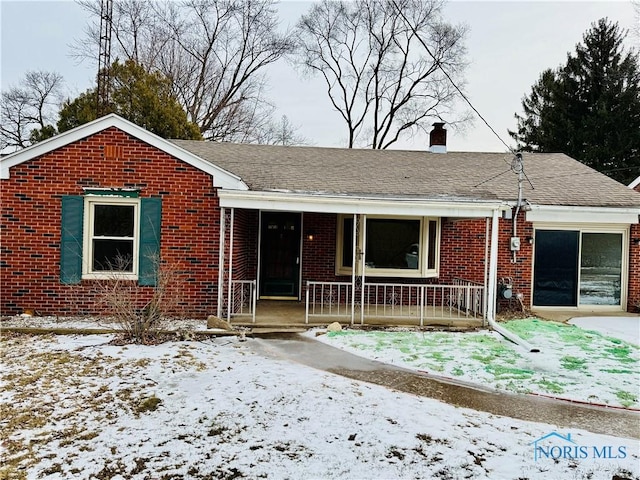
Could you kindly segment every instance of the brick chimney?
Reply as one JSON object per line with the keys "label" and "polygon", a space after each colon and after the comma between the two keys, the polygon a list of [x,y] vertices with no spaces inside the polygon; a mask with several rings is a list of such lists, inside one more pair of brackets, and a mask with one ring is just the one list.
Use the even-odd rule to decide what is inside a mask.
{"label": "brick chimney", "polygon": [[433,129],[430,133],[430,142],[429,149],[431,153],[447,153],[446,145],[447,131],[444,127],[445,123],[443,122],[437,122],[433,124]]}

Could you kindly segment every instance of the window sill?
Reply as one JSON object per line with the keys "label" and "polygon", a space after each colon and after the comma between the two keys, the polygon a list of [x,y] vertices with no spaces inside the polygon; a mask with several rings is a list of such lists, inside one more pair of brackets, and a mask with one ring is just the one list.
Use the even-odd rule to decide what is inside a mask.
{"label": "window sill", "polygon": [[107,272],[105,273],[86,273],[82,275],[82,280],[121,280],[136,281],[139,279],[137,274],[121,272]]}
{"label": "window sill", "polygon": [[[378,269],[366,268],[364,274],[367,277],[383,277],[406,278],[435,278],[439,276],[439,272],[435,270],[429,270],[425,272],[414,270],[415,271],[398,269]],[[346,269],[340,268],[336,270],[336,275],[343,275],[351,276],[353,272],[351,269]]]}

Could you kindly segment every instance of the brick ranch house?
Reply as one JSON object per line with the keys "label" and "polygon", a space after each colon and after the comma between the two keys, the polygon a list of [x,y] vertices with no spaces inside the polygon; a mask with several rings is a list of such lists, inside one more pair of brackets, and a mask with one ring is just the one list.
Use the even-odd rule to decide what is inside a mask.
{"label": "brick ranch house", "polygon": [[562,154],[524,154],[525,180],[519,202],[518,162],[511,153],[446,153],[446,132],[439,123],[432,133],[430,152],[247,145],[165,140],[117,116],[111,114],[1,159],[1,313],[9,316],[30,309],[46,316],[98,313],[96,283],[117,276],[135,284],[142,305],[150,297],[156,278],[155,257],[177,267],[183,280],[181,303],[184,313],[198,318],[212,313],[235,320],[260,321],[260,306],[271,300],[289,300],[306,308],[300,320],[359,322],[371,321],[428,323],[440,319],[493,319],[497,309],[511,304],[528,308],[579,311],[633,311],[640,303],[640,194]]}

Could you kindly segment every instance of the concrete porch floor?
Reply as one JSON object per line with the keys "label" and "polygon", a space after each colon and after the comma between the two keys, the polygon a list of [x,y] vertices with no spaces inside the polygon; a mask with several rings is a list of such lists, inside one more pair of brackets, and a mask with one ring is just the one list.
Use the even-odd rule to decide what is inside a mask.
{"label": "concrete porch floor", "polygon": [[[237,326],[256,328],[307,328],[325,326],[336,321],[344,326],[351,325],[351,320],[349,316],[314,316],[309,319],[309,323],[305,323],[305,303],[297,301],[258,300],[256,308],[256,319],[254,324],[249,316],[238,316],[230,318],[232,325]],[[424,319],[423,327],[446,327],[460,329],[478,328],[484,325],[481,318],[463,316],[460,318],[447,314],[448,309],[437,310],[437,315]],[[419,318],[404,318],[366,317],[364,325],[369,326],[391,326],[420,327]],[[358,313],[354,325],[360,325]]]}

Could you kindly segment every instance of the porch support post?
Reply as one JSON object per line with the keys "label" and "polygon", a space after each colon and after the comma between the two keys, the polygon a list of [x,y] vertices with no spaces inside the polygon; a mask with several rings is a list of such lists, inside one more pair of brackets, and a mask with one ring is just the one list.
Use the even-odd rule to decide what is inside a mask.
{"label": "porch support post", "polygon": [[484,284],[483,295],[483,325],[484,327],[486,322],[487,316],[487,311],[486,307],[488,304],[487,293],[488,281],[489,257],[489,247],[490,225],[490,220],[488,216],[485,220],[486,225],[485,232],[485,245],[484,268],[484,273],[483,280]]}
{"label": "porch support post", "polygon": [[218,267],[219,271],[218,276],[218,287],[217,310],[217,317],[222,319],[223,313],[224,291],[225,253],[226,227],[225,217],[226,219],[226,209],[223,207],[220,208],[220,219],[219,242],[219,254]]}
{"label": "porch support post", "polygon": [[366,281],[365,277],[366,259],[366,240],[367,242],[366,213],[361,216],[362,241],[361,252],[361,295],[361,299],[360,303],[361,307],[360,318],[360,323],[364,325],[365,301],[365,293]]}
{"label": "porch support post", "polygon": [[356,288],[356,276],[357,260],[358,256],[357,253],[357,249],[358,225],[358,215],[354,213],[353,217],[352,242],[352,275],[351,296],[352,294],[351,303],[351,324],[353,325],[355,320]]}
{"label": "porch support post", "polygon": [[497,208],[493,213],[491,231],[490,257],[489,262],[488,290],[487,295],[486,315],[490,323],[495,320],[496,297],[497,281],[498,246],[499,232],[499,216],[500,212]]}
{"label": "porch support post", "polygon": [[227,321],[230,322],[233,305],[232,302],[232,290],[233,268],[233,258],[234,236],[234,218],[235,208],[230,208],[230,229],[229,252],[229,260],[228,283],[228,289],[227,293],[228,297],[227,308]]}

